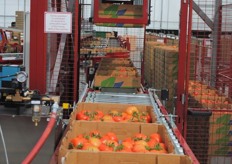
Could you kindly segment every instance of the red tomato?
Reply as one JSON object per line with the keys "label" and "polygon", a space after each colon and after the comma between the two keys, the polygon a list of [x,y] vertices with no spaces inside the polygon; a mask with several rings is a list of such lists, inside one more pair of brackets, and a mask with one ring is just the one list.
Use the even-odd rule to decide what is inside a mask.
{"label": "red tomato", "polygon": [[99,150],[102,151],[112,152],[114,149],[114,147],[107,146],[107,145],[102,143],[99,147]]}
{"label": "red tomato", "polygon": [[115,150],[118,152],[132,152],[132,148],[129,148],[122,144],[120,145],[118,145]]}
{"label": "red tomato", "polygon": [[143,153],[148,152],[149,152],[145,146],[143,145],[134,145],[134,147],[132,149],[133,152],[145,152]]}
{"label": "red tomato", "polygon": [[94,112],[94,119],[97,120],[102,119],[104,117],[104,113],[102,111],[98,110]]}
{"label": "red tomato", "polygon": [[81,120],[90,120],[92,116],[90,115],[92,115],[90,111],[86,110],[81,110],[81,111],[77,113],[76,118],[76,119]]}
{"label": "red tomato", "polygon": [[109,140],[113,140],[117,142],[118,142],[118,139],[115,133],[111,132],[108,132],[106,135],[111,139]]}
{"label": "red tomato", "polygon": [[76,118],[78,120],[89,120],[89,116],[86,115],[82,113],[77,113]]}
{"label": "red tomato", "polygon": [[73,148],[80,149],[82,149],[83,145],[88,142],[85,138],[79,137],[75,137],[77,138],[73,138],[70,142]]}
{"label": "red tomato", "polygon": [[162,142],[162,140],[160,134],[156,133],[152,133],[150,136],[151,139],[154,139],[158,141],[156,142]]}
{"label": "red tomato", "polygon": [[134,140],[130,137],[127,138],[122,141],[125,142],[131,142],[129,143],[134,144]]}
{"label": "red tomato", "polygon": [[129,142],[122,142],[123,147],[128,149],[132,149],[133,147],[133,143]]}
{"label": "red tomato", "polygon": [[110,140],[109,136],[105,136],[107,135],[103,136],[100,140],[101,142],[105,144],[108,140]]}
{"label": "red tomato", "polygon": [[122,122],[123,120],[122,116],[114,116],[112,117],[115,122]]}
{"label": "red tomato", "polygon": [[157,144],[158,143],[160,143],[155,139],[151,139],[148,141],[148,145],[150,148],[154,148]]}
{"label": "red tomato", "polygon": [[150,115],[146,112],[142,112],[139,118],[140,120],[140,122],[150,123],[152,120]]}

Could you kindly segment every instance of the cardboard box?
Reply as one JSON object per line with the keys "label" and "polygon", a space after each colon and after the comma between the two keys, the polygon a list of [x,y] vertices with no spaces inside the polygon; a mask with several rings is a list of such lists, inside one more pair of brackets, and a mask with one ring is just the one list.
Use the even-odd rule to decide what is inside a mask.
{"label": "cardboard box", "polygon": [[100,75],[96,73],[94,79],[94,85],[95,87],[99,87],[116,88],[139,88],[141,83],[141,77],[139,76],[124,77],[116,77]]}
{"label": "cardboard box", "polygon": [[105,152],[100,152],[96,153],[92,152],[84,152],[76,151],[74,150],[67,153],[64,160],[64,164],[68,164],[72,163],[79,164],[126,164],[169,164],[167,163],[176,164],[192,164],[192,162],[190,158],[186,156],[182,155],[162,155],[152,154],[138,153],[134,154],[130,153],[117,153],[117,156],[113,153]]}
{"label": "cardboard box", "polygon": [[[108,132],[112,132],[116,134],[119,140],[122,140],[128,137],[132,137],[133,136],[137,133],[142,133],[146,135],[149,135],[153,133],[157,133],[161,135],[163,143],[167,146],[167,149],[168,153],[174,154],[174,147],[169,137],[166,129],[163,125],[152,123],[153,124],[137,123],[138,124],[132,123],[123,123],[99,122],[79,121],[73,121],[70,127],[70,129],[64,137],[61,142],[61,145],[59,150],[58,161],[60,161],[62,157],[63,157],[72,150],[68,149],[69,144],[70,140],[80,134],[89,134],[90,131],[94,130],[98,130],[103,135],[107,133]],[[135,158],[137,155],[137,153],[125,153],[132,157],[130,158]],[[118,152],[112,152],[113,157],[117,157]]]}
{"label": "cardboard box", "polygon": [[92,111],[101,110],[104,114],[108,114],[111,110],[116,110],[120,112],[124,112],[126,108],[133,105],[134,106],[136,106],[140,113],[145,111],[149,113],[152,119],[152,121],[154,124],[157,120],[155,113],[153,112],[153,108],[150,106],[141,105],[131,104],[122,104],[104,103],[87,103],[81,102],[83,103],[78,103],[77,108],[71,113],[69,122],[73,122],[71,121],[76,120],[76,114],[81,111],[84,110],[88,110]]}

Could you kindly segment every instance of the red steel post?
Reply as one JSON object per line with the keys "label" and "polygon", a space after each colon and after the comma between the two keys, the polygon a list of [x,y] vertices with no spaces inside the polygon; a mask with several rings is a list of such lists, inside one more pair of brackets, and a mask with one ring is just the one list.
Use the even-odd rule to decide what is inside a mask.
{"label": "red steel post", "polygon": [[185,90],[185,77],[186,69],[187,51],[187,27],[188,9],[188,1],[184,0],[181,0],[180,22],[180,32],[179,37],[180,35],[179,47],[179,51],[178,70],[178,75],[177,92],[177,96],[176,113],[178,116],[177,121],[176,119],[176,124],[180,132],[183,134],[184,112],[185,114],[184,110]]}
{"label": "red steel post", "polygon": [[48,4],[47,0],[32,0],[31,2],[30,25],[30,65],[29,82],[29,86],[33,91],[33,89],[38,90],[42,93],[46,93],[46,48],[47,44],[46,35],[44,32],[44,12],[47,11]]}

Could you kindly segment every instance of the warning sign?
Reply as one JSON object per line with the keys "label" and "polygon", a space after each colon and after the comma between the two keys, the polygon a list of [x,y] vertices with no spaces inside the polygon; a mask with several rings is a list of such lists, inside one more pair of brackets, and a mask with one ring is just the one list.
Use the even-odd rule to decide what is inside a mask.
{"label": "warning sign", "polygon": [[44,25],[45,27],[44,29],[45,33],[71,33],[72,31],[72,13],[66,12],[45,12],[44,17],[44,21],[45,21]]}

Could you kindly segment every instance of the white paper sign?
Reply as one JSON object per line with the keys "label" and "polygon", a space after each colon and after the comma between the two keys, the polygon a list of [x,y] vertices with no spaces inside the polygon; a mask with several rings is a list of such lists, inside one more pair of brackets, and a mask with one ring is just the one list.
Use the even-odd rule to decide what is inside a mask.
{"label": "white paper sign", "polygon": [[44,27],[45,25],[44,29],[45,33],[71,33],[72,31],[72,13],[66,12],[45,12],[44,17],[44,22],[45,20]]}

